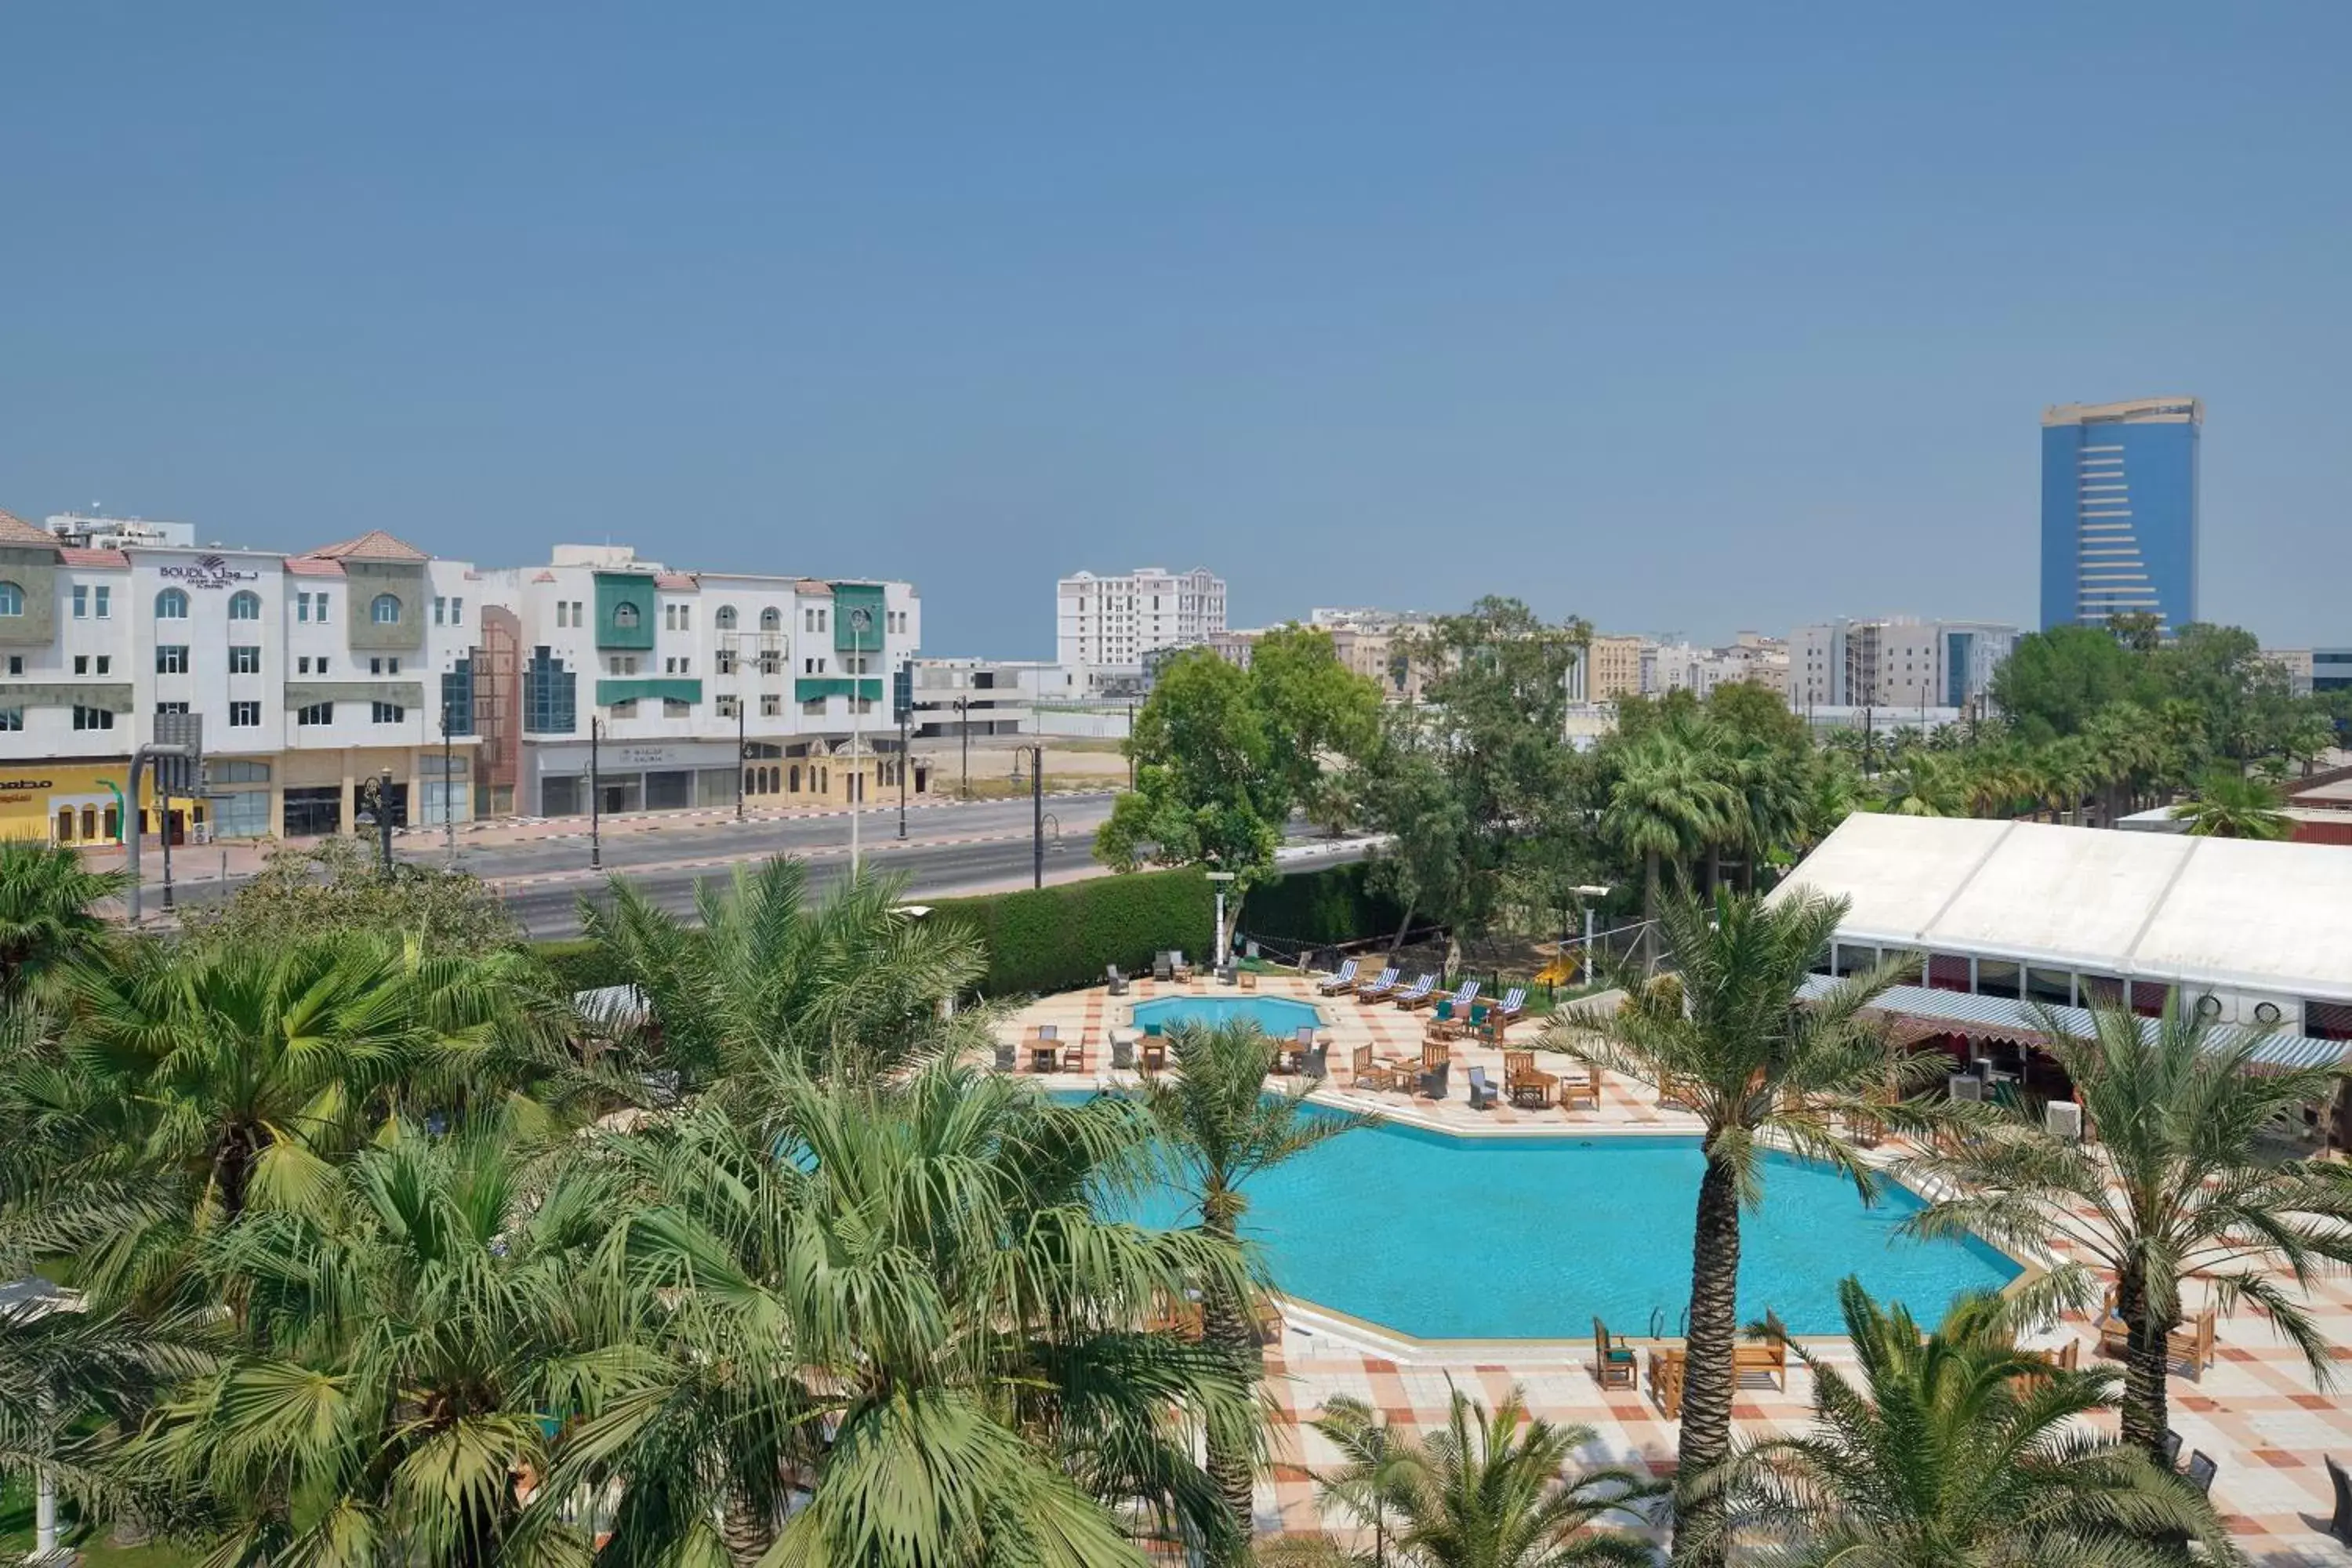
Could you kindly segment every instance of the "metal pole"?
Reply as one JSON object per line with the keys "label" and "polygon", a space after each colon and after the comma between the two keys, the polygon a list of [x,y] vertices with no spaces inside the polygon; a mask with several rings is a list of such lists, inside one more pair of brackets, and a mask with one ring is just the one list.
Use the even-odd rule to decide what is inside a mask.
{"label": "metal pole", "polygon": [[1045,843],[1043,828],[1042,787],[1043,760],[1042,744],[1027,748],[1032,752],[1033,813],[1034,816],[1033,889],[1042,889],[1045,851]]}
{"label": "metal pole", "polygon": [[899,715],[899,750],[898,758],[898,837],[903,842],[907,837],[908,783],[908,715],[902,711]]}
{"label": "metal pole", "polygon": [[863,777],[859,770],[859,748],[862,738],[862,672],[852,676],[853,690],[851,696],[852,731],[850,748],[851,840],[850,845],[850,871],[853,882],[858,878],[861,863],[861,832]]}
{"label": "metal pole", "polygon": [[599,751],[601,719],[592,713],[591,736],[591,870],[601,870],[601,834],[600,820],[601,789]]}
{"label": "metal pole", "polygon": [[969,744],[970,739],[968,711],[969,700],[967,697],[957,700],[956,706],[959,715],[959,726],[961,736],[962,756],[962,775],[960,786],[960,799],[969,802]]}
{"label": "metal pole", "polygon": [[164,781],[164,771],[159,757],[155,762],[159,808],[159,826],[162,848],[163,883],[162,905],[167,913],[174,910],[173,879],[169,789]]}
{"label": "metal pole", "polygon": [[444,798],[445,844],[447,858],[454,864],[456,854],[453,783],[453,751],[449,722],[449,703],[446,697],[442,705],[442,724],[444,742],[444,766],[442,784]]}
{"label": "metal pole", "polygon": [[[736,771],[736,793],[735,816],[739,822],[743,821],[745,814],[744,765],[749,756],[748,751],[746,706],[743,700],[740,680],[737,699],[739,727],[738,765]],[[741,661],[739,648],[736,663],[740,671]]]}
{"label": "metal pole", "polygon": [[393,875],[394,868],[392,845],[393,832],[391,796],[393,775],[390,766],[381,769],[378,784],[377,813],[383,874],[389,880]]}
{"label": "metal pole", "polygon": [[1592,957],[1595,936],[1595,912],[1589,903],[1584,912],[1584,942],[1582,973],[1580,978],[1587,984],[1591,983],[1592,973]]}
{"label": "metal pole", "polygon": [[1137,782],[1137,772],[1134,728],[1135,704],[1131,696],[1127,702],[1128,729],[1127,733],[1127,747],[1129,764],[1129,790],[1133,792]]}
{"label": "metal pole", "polygon": [[150,752],[144,747],[135,750],[129,773],[128,796],[124,816],[128,893],[127,898],[129,924],[135,929],[142,919],[142,881],[141,872],[142,805],[142,776]]}

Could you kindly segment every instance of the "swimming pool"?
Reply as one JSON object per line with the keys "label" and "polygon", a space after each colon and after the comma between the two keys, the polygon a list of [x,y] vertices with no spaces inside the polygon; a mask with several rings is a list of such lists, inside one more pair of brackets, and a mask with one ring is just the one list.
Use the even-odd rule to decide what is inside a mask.
{"label": "swimming pool", "polygon": [[1192,1022],[1213,1026],[1240,1020],[1253,1022],[1270,1037],[1290,1037],[1299,1028],[1319,1026],[1323,1021],[1320,1011],[1311,1003],[1276,996],[1244,995],[1213,996],[1180,995],[1139,1003],[1132,1007],[1132,1024],[1140,1031],[1155,1026],[1162,1030],[1176,1024]]}
{"label": "swimming pool", "polygon": [[[1679,1333],[1688,1297],[1696,1195],[1704,1163],[1697,1139],[1642,1136],[1480,1140],[1385,1123],[1346,1134],[1252,1180],[1244,1231],[1262,1246],[1280,1291],[1420,1338],[1584,1338],[1597,1315],[1622,1334]],[[1852,1272],[1881,1300],[1898,1300],[1931,1323],[1962,1290],[2000,1289],[2022,1270],[1981,1241],[1913,1242],[1894,1233],[1923,1201],[1891,1183],[1871,1208],[1830,1168],[1777,1152],[1766,1155],[1764,1205],[1743,1215],[1738,1309],[1742,1323],[1773,1309],[1794,1333],[1842,1332],[1835,1285]],[[1152,1224],[1192,1223],[1173,1195],[1147,1199],[1140,1217]]]}

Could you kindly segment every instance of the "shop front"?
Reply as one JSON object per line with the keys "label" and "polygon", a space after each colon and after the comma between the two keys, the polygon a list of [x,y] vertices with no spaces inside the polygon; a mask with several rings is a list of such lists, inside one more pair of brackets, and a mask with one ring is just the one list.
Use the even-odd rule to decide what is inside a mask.
{"label": "shop front", "polygon": [[[129,757],[77,761],[42,761],[7,765],[0,783],[0,837],[28,838],[71,846],[115,845],[122,841]],[[174,797],[167,819],[152,800],[145,802],[143,831],[154,835],[168,824],[175,843],[209,835],[211,813],[206,800]]]}
{"label": "shop front", "polygon": [[597,795],[597,809],[608,815],[733,805],[739,782],[738,749],[732,742],[679,742],[644,743],[607,742],[593,749],[581,742],[524,747],[525,793],[545,817],[581,815],[589,812],[592,784]]}

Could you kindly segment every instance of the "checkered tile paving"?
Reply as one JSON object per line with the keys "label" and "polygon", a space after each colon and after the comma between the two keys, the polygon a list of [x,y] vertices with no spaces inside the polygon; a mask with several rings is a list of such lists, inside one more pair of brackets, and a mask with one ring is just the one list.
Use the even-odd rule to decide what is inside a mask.
{"label": "checkered tile paving", "polygon": [[[1410,1426],[1431,1427],[1443,1423],[1450,1382],[1492,1405],[1518,1384],[1535,1415],[1595,1428],[1589,1462],[1636,1464],[1663,1478],[1674,1468],[1675,1428],[1640,1390],[1601,1390],[1591,1373],[1591,1343],[1467,1345],[1396,1342],[1302,1308],[1267,1354],[1268,1389],[1277,1406],[1275,1464],[1258,1496],[1263,1531],[1347,1530],[1339,1519],[1319,1519],[1311,1472],[1336,1460],[1325,1441],[1307,1426],[1333,1394],[1353,1394]],[[2352,1278],[2334,1276],[2318,1284],[2312,1304],[2344,1375],[2340,1389],[2317,1390],[2298,1353],[2275,1337],[2257,1310],[2245,1305],[2221,1322],[2217,1363],[2196,1381],[2176,1372],[2170,1391],[2173,1423],[2189,1449],[2202,1449],[2221,1463],[2213,1496],[2248,1556],[2264,1568],[2352,1568],[2352,1552],[2325,1533],[2332,1501],[2322,1454],[2352,1463]],[[1331,1079],[1319,1096],[1339,1104],[1371,1104],[1395,1118],[1470,1135],[1509,1136],[1587,1129],[1662,1132],[1696,1131],[1694,1118],[1659,1106],[1650,1085],[1608,1074],[1598,1110],[1468,1109],[1465,1085],[1472,1064],[1501,1082],[1501,1050],[1478,1041],[1453,1041],[1448,1100],[1433,1103],[1398,1093],[1355,1089],[1346,1066],[1358,1046],[1371,1045],[1375,1058],[1420,1056],[1428,1013],[1318,998],[1306,978],[1260,976],[1265,994],[1320,1001],[1329,1024]],[[1125,1026],[1130,1003],[1172,994],[1231,994],[1205,980],[1181,986],[1137,979],[1129,996],[1110,998],[1101,987],[1042,998],[1006,1019],[1000,1037],[1015,1043],[1038,1024],[1055,1024],[1062,1040],[1087,1043],[1087,1071],[1045,1078],[1054,1088],[1094,1087],[1130,1076],[1110,1072],[1108,1028]],[[1734,1416],[1745,1430],[1801,1426],[1810,1414],[1808,1374],[1792,1364],[1786,1390],[1757,1378],[1741,1389]],[[2093,1363],[2096,1340],[2087,1321],[2066,1324]],[[1513,1031],[1513,1046],[1531,1046],[1539,1031],[1532,1021]],[[1841,1360],[1841,1342],[1808,1342],[1817,1353]],[[1543,1071],[1562,1071],[1562,1061],[1538,1058]]]}

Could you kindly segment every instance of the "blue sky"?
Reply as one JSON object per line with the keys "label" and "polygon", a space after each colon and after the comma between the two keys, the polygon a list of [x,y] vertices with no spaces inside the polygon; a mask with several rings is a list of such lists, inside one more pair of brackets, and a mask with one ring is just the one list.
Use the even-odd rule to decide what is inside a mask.
{"label": "blue sky", "polygon": [[2044,404],[2186,391],[2206,398],[2202,611],[2284,644],[2352,643],[2352,465],[2341,369],[2352,357],[2352,5],[2112,5],[1676,6],[1203,5],[16,5],[0,8],[0,506],[33,518],[74,504],[196,521],[204,538],[290,549],[383,526],[436,552],[512,564],[561,540],[627,542],[675,566],[912,577],[934,653],[1050,654],[1052,580],[1066,570],[1207,563],[1227,575],[1237,625],[1343,602],[1448,607],[1496,590],[1612,627],[1720,636],[1844,613],[2033,616],[2038,413]]}

